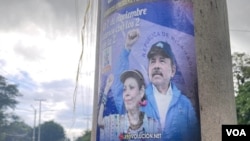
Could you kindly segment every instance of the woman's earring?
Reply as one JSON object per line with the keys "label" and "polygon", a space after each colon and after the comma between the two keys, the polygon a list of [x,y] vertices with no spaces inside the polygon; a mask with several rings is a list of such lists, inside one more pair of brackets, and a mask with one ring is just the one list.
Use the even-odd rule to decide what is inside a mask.
{"label": "woman's earring", "polygon": [[139,104],[141,106],[146,106],[147,104],[147,100],[144,99],[140,101]]}

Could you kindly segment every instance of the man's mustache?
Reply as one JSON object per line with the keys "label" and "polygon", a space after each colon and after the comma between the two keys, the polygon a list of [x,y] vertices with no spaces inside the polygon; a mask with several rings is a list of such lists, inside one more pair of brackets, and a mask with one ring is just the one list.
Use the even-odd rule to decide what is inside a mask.
{"label": "man's mustache", "polygon": [[163,76],[163,74],[159,71],[157,70],[153,72],[152,75],[153,76],[158,75]]}

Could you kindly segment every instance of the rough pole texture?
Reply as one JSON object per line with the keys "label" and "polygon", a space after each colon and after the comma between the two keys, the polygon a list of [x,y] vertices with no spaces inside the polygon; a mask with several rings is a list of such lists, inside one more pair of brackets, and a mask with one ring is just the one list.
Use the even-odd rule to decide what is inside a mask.
{"label": "rough pole texture", "polygon": [[229,37],[229,33],[226,0],[193,0],[194,7],[195,23],[196,54],[197,56],[198,81],[199,93],[200,113],[201,127],[201,131],[202,141],[220,141],[222,137],[221,128],[221,124],[236,124],[237,121],[236,116],[235,100],[234,95],[233,82],[232,69],[231,54]]}

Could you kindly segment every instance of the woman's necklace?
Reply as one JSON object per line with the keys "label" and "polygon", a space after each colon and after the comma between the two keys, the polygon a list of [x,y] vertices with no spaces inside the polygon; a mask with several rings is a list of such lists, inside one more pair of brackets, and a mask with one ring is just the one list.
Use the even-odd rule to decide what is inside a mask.
{"label": "woman's necklace", "polygon": [[140,111],[139,117],[139,121],[137,121],[137,124],[132,124],[130,120],[129,115],[128,116],[129,122],[130,126],[129,124],[129,129],[133,130],[137,130],[138,129],[142,126],[143,122],[144,114],[141,112]]}

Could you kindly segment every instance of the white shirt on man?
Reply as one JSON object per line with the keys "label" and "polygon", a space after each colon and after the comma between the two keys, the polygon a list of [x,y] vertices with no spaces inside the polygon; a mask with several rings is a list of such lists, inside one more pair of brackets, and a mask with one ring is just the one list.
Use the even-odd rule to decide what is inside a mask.
{"label": "white shirt on man", "polygon": [[166,93],[163,93],[165,94],[159,92],[155,86],[153,86],[153,91],[155,98],[158,109],[158,112],[160,117],[160,121],[162,129],[164,128],[165,122],[165,118],[167,114],[172,97],[172,92],[171,83]]}

